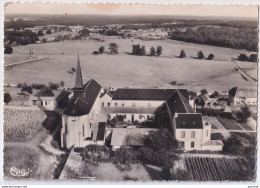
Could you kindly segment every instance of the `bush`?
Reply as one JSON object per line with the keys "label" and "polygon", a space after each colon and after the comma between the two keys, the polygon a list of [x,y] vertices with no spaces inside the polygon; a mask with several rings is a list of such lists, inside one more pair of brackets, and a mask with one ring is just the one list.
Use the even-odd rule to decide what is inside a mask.
{"label": "bush", "polygon": [[223,153],[231,154],[236,155],[242,155],[242,157],[245,153],[244,152],[245,149],[241,141],[237,136],[233,135],[231,135],[228,139],[223,141],[224,146],[223,147]]}
{"label": "bush", "polygon": [[179,58],[183,58],[186,57],[186,54],[184,50],[181,50],[179,57]]}
{"label": "bush", "polygon": [[156,48],[152,47],[150,49],[150,55],[153,56],[155,55],[155,49]]}
{"label": "bush", "polygon": [[13,52],[13,48],[8,45],[9,46],[6,46],[4,50],[4,54],[12,54]]}
{"label": "bush", "polygon": [[69,95],[70,93],[68,91],[64,90],[62,90],[58,96],[56,98],[56,102],[58,107],[60,108],[64,108],[68,105],[69,101]]}
{"label": "bush", "polygon": [[23,84],[19,83],[17,84],[17,88],[22,88],[23,86]]}
{"label": "bush", "polygon": [[132,54],[135,55],[145,55],[146,51],[145,50],[145,46],[142,46],[141,48],[140,44],[136,45],[133,45],[132,48]]}
{"label": "bush", "polygon": [[204,55],[202,51],[198,51],[197,56],[198,59],[203,59],[204,57]]}
{"label": "bush", "polygon": [[53,93],[51,88],[47,87],[43,88],[38,92],[39,97],[40,96],[43,96],[50,97],[54,96],[54,93]]}
{"label": "bush", "polygon": [[162,46],[157,46],[157,54],[159,57],[162,53],[162,49],[163,51]]}
{"label": "bush", "polygon": [[161,176],[163,179],[164,180],[168,181],[173,179],[171,171],[171,168],[166,166],[163,166],[162,170],[161,171]]}
{"label": "bush", "polygon": [[49,88],[53,90],[57,90],[59,88],[59,84],[57,83],[55,83],[49,82]]}
{"label": "bush", "polygon": [[[47,86],[43,84],[33,84],[30,86],[34,89],[39,89],[37,90],[45,88]],[[17,87],[18,87],[18,86],[17,85]]]}
{"label": "bush", "polygon": [[105,46],[101,46],[99,49],[99,53],[102,53],[100,54],[104,53],[105,48],[103,47]]}
{"label": "bush", "polygon": [[208,60],[212,60],[214,57],[214,55],[213,54],[209,54],[208,59]]}
{"label": "bush", "polygon": [[249,61],[252,62],[257,62],[257,57],[258,59],[257,54],[251,54],[249,58]]}
{"label": "bush", "polygon": [[115,151],[115,162],[125,165],[130,165],[132,162],[133,158],[132,151],[128,148],[124,146],[122,147],[121,147]]}
{"label": "bush", "polygon": [[241,54],[238,56],[238,60],[241,61],[248,61],[249,59],[247,55],[245,54]]}
{"label": "bush", "polygon": [[4,103],[6,103],[8,105],[9,102],[11,102],[12,98],[10,94],[9,93],[5,93],[4,96]]}
{"label": "bush", "polygon": [[92,55],[93,54],[96,54],[94,55],[100,54],[98,51],[93,51]]}
{"label": "bush", "polygon": [[174,175],[174,179],[178,180],[179,181],[188,181],[192,180],[191,174],[186,170],[180,169],[178,169]]}
{"label": "bush", "polygon": [[114,43],[111,43],[109,44],[110,54],[118,54],[118,44]]}
{"label": "bush", "polygon": [[24,91],[30,94],[34,93],[33,92],[32,87],[30,86],[23,86],[21,90],[21,92],[25,92]]}
{"label": "bush", "polygon": [[71,70],[72,72],[76,72],[76,71],[75,67],[72,67]]}

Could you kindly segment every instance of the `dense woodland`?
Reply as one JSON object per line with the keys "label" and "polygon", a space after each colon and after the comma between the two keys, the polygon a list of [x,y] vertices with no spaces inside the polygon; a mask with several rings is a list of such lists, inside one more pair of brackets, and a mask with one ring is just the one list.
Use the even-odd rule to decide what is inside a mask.
{"label": "dense woodland", "polygon": [[212,45],[237,49],[245,49],[251,51],[257,51],[258,43],[258,34],[256,29],[239,28],[225,27],[215,28],[217,27],[200,27],[196,29],[193,29],[189,28],[185,31],[177,30],[171,33],[171,38],[175,40],[178,40],[188,42],[203,44]]}

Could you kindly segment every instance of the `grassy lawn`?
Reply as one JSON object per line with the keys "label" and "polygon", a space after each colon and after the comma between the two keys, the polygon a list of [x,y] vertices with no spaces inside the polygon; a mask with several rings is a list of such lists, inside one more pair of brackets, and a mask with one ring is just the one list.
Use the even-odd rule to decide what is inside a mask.
{"label": "grassy lawn", "polygon": [[[234,71],[234,66],[231,61],[231,57],[235,57],[244,51],[225,48],[187,43],[183,42],[170,40],[144,41],[137,39],[129,39],[105,38],[105,42],[99,42],[91,40],[57,42],[41,44],[33,44],[25,46],[18,46],[14,47],[14,52],[10,55],[5,55],[5,63],[13,61],[16,56],[19,62],[21,56],[28,56],[29,49],[35,48],[37,56],[46,57],[50,57],[50,60],[36,62],[15,67],[11,70],[5,71],[5,83],[10,83],[27,82],[28,84],[37,83],[42,83],[47,84],[49,81],[56,82],[64,81],[66,87],[72,87],[75,79],[75,75],[68,73],[72,66],[76,67],[77,55],[79,51],[81,61],[83,80],[84,82],[93,77],[104,86],[110,86],[115,88],[122,87],[127,87],[164,88],[173,87],[169,83],[175,80],[179,84],[194,86],[206,86],[210,87],[217,86],[227,89],[235,84],[238,85],[255,85],[255,82],[249,81],[245,81],[238,72]],[[138,44],[145,45],[148,54],[151,46],[156,46],[161,45],[163,48],[163,54],[158,57],[128,55],[131,53],[133,44]],[[114,42],[119,45],[119,55],[110,55],[106,54],[100,55],[93,55],[92,52],[101,46],[105,46],[105,51],[108,51],[108,44]],[[198,50],[202,50],[204,54],[214,53],[215,57],[213,61],[193,59],[196,57]],[[186,50],[187,58],[177,58],[181,49]]]}
{"label": "grassy lawn", "polygon": [[223,125],[227,130],[242,130],[237,124],[235,121],[236,120],[226,118],[218,117],[217,117],[218,119]]}
{"label": "grassy lawn", "polygon": [[4,141],[22,141],[29,140],[39,131],[42,126],[43,121],[47,118],[46,114],[42,111],[38,110],[20,109],[13,109],[5,108],[4,111]]}
{"label": "grassy lawn", "polygon": [[18,169],[27,169],[31,170],[31,171],[28,176],[22,177],[21,178],[36,178],[37,176],[37,170],[39,161],[39,157],[37,153],[32,149],[28,147],[24,146],[5,146],[4,149],[4,177],[9,178],[18,178],[20,177],[13,177],[10,173],[10,168],[14,167]]}

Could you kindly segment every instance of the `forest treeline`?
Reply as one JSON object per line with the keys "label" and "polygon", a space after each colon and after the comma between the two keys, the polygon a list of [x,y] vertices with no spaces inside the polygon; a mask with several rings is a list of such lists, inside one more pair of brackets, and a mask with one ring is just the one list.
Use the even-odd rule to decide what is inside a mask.
{"label": "forest treeline", "polygon": [[194,43],[212,45],[237,49],[245,49],[251,51],[257,51],[258,43],[258,34],[256,29],[241,28],[223,27],[200,27],[196,29],[193,29],[189,28],[184,31],[182,30],[177,30],[171,33],[171,39],[176,40]]}

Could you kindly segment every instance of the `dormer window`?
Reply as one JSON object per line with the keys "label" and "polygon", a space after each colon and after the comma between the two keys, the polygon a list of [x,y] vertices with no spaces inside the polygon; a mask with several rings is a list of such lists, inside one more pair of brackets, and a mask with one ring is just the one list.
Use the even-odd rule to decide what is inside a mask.
{"label": "dormer window", "polygon": [[72,117],[71,120],[72,122],[76,122],[77,120],[77,118],[76,117]]}
{"label": "dormer window", "polygon": [[115,101],[114,106],[117,107],[117,102],[116,103]]}

